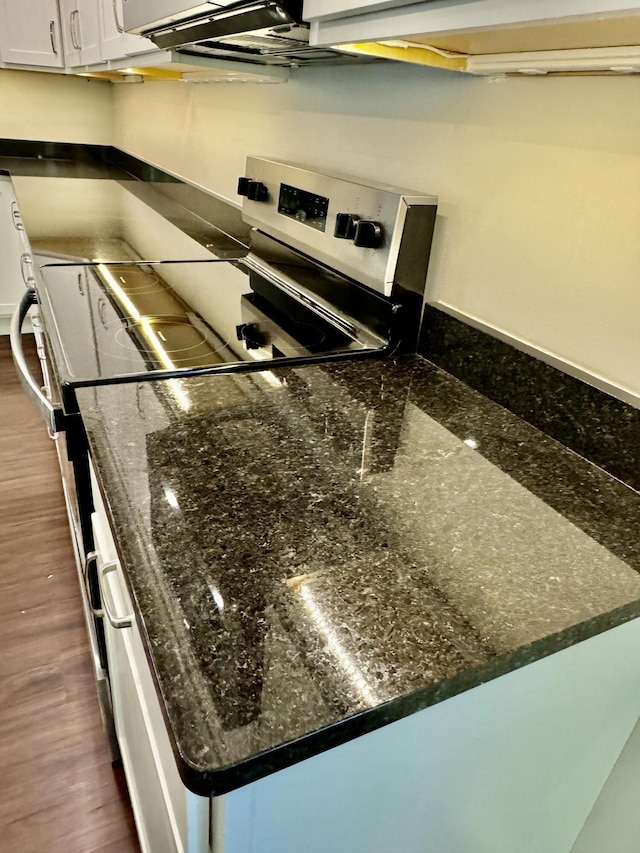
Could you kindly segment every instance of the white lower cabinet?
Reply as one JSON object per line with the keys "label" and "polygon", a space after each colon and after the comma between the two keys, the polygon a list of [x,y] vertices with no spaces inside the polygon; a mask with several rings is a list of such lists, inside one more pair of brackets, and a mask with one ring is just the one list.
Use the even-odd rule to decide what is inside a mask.
{"label": "white lower cabinet", "polygon": [[[115,724],[143,853],[390,853],[570,853],[640,714],[640,619],[635,619],[522,668],[219,797],[207,799],[189,793],[179,778],[150,672],[105,515],[94,480],[96,511],[94,523],[100,568]],[[618,850],[614,836],[608,849]]]}
{"label": "white lower cabinet", "polygon": [[141,847],[144,853],[204,853],[208,852],[210,801],[187,790],[180,779],[139,631],[136,625],[131,601],[117,559],[114,543],[100,502],[98,498],[93,520],[96,548],[99,554],[98,568],[105,615],[104,619],[115,727]]}

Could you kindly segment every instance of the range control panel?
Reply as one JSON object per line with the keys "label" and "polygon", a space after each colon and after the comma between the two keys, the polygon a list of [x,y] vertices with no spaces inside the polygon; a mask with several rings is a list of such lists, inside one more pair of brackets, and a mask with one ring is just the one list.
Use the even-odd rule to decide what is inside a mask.
{"label": "range control panel", "polygon": [[437,205],[437,197],[386,186],[366,183],[356,178],[318,173],[299,165],[253,157],[248,157],[246,174],[238,180],[238,193],[243,197],[243,218],[248,223],[342,273],[387,296],[391,294],[404,232],[410,220],[428,207],[433,213]]}

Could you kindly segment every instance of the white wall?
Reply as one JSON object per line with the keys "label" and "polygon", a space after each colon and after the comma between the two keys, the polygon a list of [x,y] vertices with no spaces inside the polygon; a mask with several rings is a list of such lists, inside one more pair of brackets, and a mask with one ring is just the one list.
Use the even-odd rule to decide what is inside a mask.
{"label": "white wall", "polygon": [[[111,144],[113,121],[113,101],[111,85],[102,81],[55,74],[0,69],[0,138],[97,144]],[[0,334],[7,334],[9,326],[9,317],[14,309],[15,293],[0,282]]]}
{"label": "white wall", "polygon": [[621,397],[640,401],[640,112],[637,108],[638,80],[622,77],[485,80],[442,71],[388,63],[357,68],[327,67],[296,71],[285,85],[147,83],[115,88],[114,144],[234,200],[235,184],[247,153],[285,158],[439,194],[440,212],[428,284],[428,296],[550,354],[595,377],[596,384],[620,386]]}
{"label": "white wall", "polygon": [[112,130],[112,86],[106,82],[85,78],[46,73],[38,73],[0,69],[0,138],[40,140],[100,144],[111,144]]}

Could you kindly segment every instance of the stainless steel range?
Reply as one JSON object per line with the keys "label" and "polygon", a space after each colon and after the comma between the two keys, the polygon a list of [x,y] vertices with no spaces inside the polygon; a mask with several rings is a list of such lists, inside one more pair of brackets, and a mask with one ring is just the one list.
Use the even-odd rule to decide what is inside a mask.
{"label": "stainless steel range", "polygon": [[301,360],[372,356],[396,350],[412,350],[417,334],[436,206],[434,198],[391,188],[366,186],[352,180],[316,174],[298,166],[249,157],[246,176],[239,179],[239,192],[244,196],[243,217],[253,228],[250,252],[238,260],[177,261],[169,259],[133,262],[49,263],[42,266],[32,300],[37,298],[51,345],[55,371],[63,388],[65,412],[74,407],[72,389],[78,386],[212,372],[253,369],[268,360],[292,364]]}
{"label": "stainless steel range", "polygon": [[[245,256],[231,260],[135,259],[124,261],[55,259],[33,268],[11,328],[11,343],[18,372],[57,442],[99,680],[106,680],[106,661],[101,635],[101,606],[93,552],[91,471],[87,443],[76,400],[78,387],[165,379],[168,395],[180,410],[189,411],[188,377],[193,375],[273,370],[277,364],[288,367],[346,359],[376,358],[415,351],[421,319],[425,284],[437,205],[436,197],[391,187],[370,185],[353,178],[320,174],[298,165],[250,157],[237,189],[243,200],[243,219],[253,228]],[[21,344],[21,327],[32,306],[37,306],[35,322],[45,386],[29,373]]]}

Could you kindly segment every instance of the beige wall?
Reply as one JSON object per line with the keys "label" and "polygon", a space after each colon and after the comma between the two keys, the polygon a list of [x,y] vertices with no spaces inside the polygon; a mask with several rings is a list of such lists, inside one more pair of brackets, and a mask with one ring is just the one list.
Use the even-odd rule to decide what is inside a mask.
{"label": "beige wall", "polygon": [[86,78],[11,70],[0,70],[0,138],[27,139],[104,144],[110,144],[112,135],[112,88],[110,84]]}
{"label": "beige wall", "polygon": [[440,194],[440,213],[428,284],[429,298],[448,305],[581,370],[622,388],[621,395],[634,400],[640,393],[640,121],[637,80],[623,77],[488,80],[390,63],[382,66],[317,68],[294,72],[290,83],[278,85],[148,83],[115,88],[115,144],[229,198],[235,198],[235,183],[248,153],[291,159]]}

